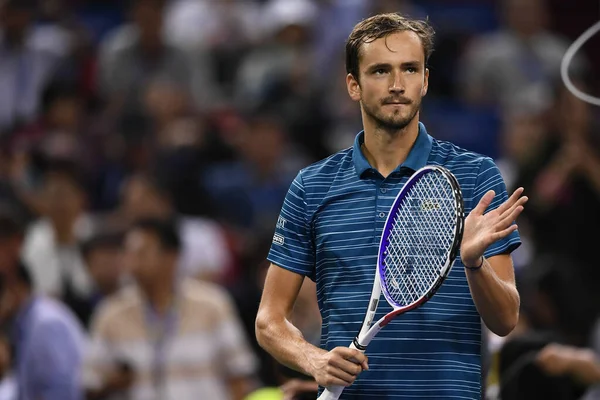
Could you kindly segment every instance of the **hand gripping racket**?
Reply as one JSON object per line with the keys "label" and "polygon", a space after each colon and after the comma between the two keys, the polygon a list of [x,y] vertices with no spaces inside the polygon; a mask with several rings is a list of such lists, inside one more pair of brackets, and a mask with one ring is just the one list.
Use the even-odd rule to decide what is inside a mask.
{"label": "hand gripping racket", "polygon": [[[397,196],[391,208],[385,224],[380,242],[376,272],[369,306],[359,333],[349,347],[364,352],[375,335],[394,318],[424,304],[433,296],[449,274],[460,246],[464,223],[464,208],[462,195],[458,182],[452,173],[443,167],[435,166],[426,166],[414,173]],[[380,298],[381,290],[393,309],[371,326]],[[338,400],[345,386],[334,386],[326,389],[317,400]]]}

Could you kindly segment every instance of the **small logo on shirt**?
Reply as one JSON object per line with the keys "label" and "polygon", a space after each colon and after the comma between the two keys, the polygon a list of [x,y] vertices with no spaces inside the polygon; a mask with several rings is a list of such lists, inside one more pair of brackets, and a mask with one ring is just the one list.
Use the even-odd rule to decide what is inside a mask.
{"label": "small logo on shirt", "polygon": [[273,242],[274,244],[283,245],[284,243],[284,237],[281,235],[276,233],[273,238]]}
{"label": "small logo on shirt", "polygon": [[278,216],[278,220],[276,226],[276,227],[281,229],[285,229],[285,225],[287,222],[287,220],[280,216],[279,218]]}

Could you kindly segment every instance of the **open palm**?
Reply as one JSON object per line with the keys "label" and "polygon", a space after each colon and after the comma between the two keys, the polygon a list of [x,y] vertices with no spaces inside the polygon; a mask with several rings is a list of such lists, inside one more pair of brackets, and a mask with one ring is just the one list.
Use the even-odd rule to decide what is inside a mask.
{"label": "open palm", "polygon": [[485,211],[494,199],[496,193],[492,190],[486,192],[477,205],[470,213],[465,220],[465,224],[461,248],[461,257],[463,264],[469,267],[473,267],[478,265],[486,249],[495,242],[508,236],[509,234],[517,229],[517,225],[513,223],[524,208],[524,204],[529,200],[526,196],[521,196],[523,192],[523,188],[518,188],[513,193],[508,200],[495,209],[487,213]]}

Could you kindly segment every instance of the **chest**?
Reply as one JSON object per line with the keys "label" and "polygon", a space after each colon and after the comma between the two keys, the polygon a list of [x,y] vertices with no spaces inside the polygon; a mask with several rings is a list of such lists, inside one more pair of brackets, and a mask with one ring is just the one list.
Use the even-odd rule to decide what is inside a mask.
{"label": "chest", "polygon": [[380,239],[391,206],[404,184],[408,180],[408,176],[400,176],[384,179],[367,179],[351,182],[332,189],[324,199],[316,213],[312,223],[313,238],[315,245],[317,263],[326,268],[333,266],[344,269],[351,270],[361,265],[361,261],[367,261],[371,264],[376,257]]}

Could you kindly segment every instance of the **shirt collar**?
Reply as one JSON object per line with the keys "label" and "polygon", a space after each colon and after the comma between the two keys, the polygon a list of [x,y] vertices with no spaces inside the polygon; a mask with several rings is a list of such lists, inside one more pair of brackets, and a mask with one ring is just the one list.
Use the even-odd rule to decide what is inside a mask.
{"label": "shirt collar", "polygon": [[[432,146],[432,138],[427,132],[423,123],[419,122],[418,136],[405,161],[394,170],[398,171],[402,168],[409,168],[414,172],[426,165]],[[363,174],[367,171],[373,169],[362,152],[361,146],[364,142],[364,131],[362,131],[356,136],[353,148],[353,162],[358,176],[362,178]]]}

